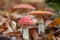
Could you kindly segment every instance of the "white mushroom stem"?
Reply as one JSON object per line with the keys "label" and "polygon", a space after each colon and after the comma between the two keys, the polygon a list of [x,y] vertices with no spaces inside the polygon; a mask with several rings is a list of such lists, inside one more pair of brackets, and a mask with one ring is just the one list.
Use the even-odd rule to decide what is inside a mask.
{"label": "white mushroom stem", "polygon": [[39,25],[38,30],[39,35],[41,31],[44,32],[44,19],[42,18],[40,18],[40,20],[38,20]]}
{"label": "white mushroom stem", "polygon": [[29,37],[29,29],[28,28],[24,28],[23,31],[23,38],[26,40],[30,40]]}

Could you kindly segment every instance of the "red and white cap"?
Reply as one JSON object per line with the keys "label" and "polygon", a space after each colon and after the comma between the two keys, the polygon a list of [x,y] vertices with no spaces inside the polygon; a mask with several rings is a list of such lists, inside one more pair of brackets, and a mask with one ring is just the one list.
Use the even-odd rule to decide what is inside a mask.
{"label": "red and white cap", "polygon": [[29,26],[34,24],[34,22],[31,17],[27,16],[22,17],[19,21],[18,24],[22,25],[26,25]]}

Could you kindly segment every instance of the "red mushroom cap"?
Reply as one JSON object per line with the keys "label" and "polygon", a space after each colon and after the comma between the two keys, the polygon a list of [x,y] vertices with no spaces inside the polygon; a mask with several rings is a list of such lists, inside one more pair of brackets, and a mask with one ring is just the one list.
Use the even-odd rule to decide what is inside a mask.
{"label": "red mushroom cap", "polygon": [[24,25],[29,26],[34,24],[34,23],[31,17],[27,16],[25,16],[21,18],[18,23],[20,25]]}
{"label": "red mushroom cap", "polygon": [[19,4],[17,5],[16,5],[12,8],[17,9],[19,8],[24,9],[36,9],[34,7],[28,4]]}

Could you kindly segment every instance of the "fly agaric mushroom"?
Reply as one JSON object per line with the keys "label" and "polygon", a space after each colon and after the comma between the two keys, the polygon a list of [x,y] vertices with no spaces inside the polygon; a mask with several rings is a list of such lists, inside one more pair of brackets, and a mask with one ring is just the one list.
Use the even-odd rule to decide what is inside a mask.
{"label": "fly agaric mushroom", "polygon": [[[36,15],[37,19],[38,19],[39,27],[38,33],[42,32],[40,31],[44,32],[44,22],[43,15],[44,17],[48,16],[53,16],[54,14],[48,11],[33,11],[28,13],[31,15]],[[45,15],[46,15],[47,16],[45,16]]]}
{"label": "fly agaric mushroom", "polygon": [[29,27],[32,25],[34,25],[34,23],[31,17],[27,16],[25,16],[21,18],[18,22],[19,25],[22,25],[23,31],[23,38],[26,40],[30,40],[29,37]]}
{"label": "fly agaric mushroom", "polygon": [[28,4],[19,4],[12,7],[15,9],[22,9],[18,11],[25,13],[23,14],[26,15],[28,14],[24,14],[27,12],[33,10],[34,10],[36,9],[32,6]]}

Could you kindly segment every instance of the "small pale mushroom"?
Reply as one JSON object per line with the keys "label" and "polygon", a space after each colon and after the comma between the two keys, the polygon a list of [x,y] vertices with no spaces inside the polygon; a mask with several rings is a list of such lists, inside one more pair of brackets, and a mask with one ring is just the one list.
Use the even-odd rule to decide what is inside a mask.
{"label": "small pale mushroom", "polygon": [[35,15],[37,17],[39,25],[38,29],[38,33],[42,32],[40,31],[44,32],[44,21],[43,17],[44,17],[48,16],[46,17],[51,16],[55,15],[51,12],[47,11],[33,11],[28,13],[31,15]]}
{"label": "small pale mushroom", "polygon": [[15,32],[16,28],[17,23],[15,21],[11,21],[10,23],[13,30],[14,30]]}
{"label": "small pale mushroom", "polygon": [[21,18],[18,22],[19,25],[21,25],[23,30],[22,29],[23,33],[23,38],[26,40],[30,40],[29,37],[29,27],[31,27],[31,25],[34,25],[34,22],[31,17],[27,16],[25,16]]}

